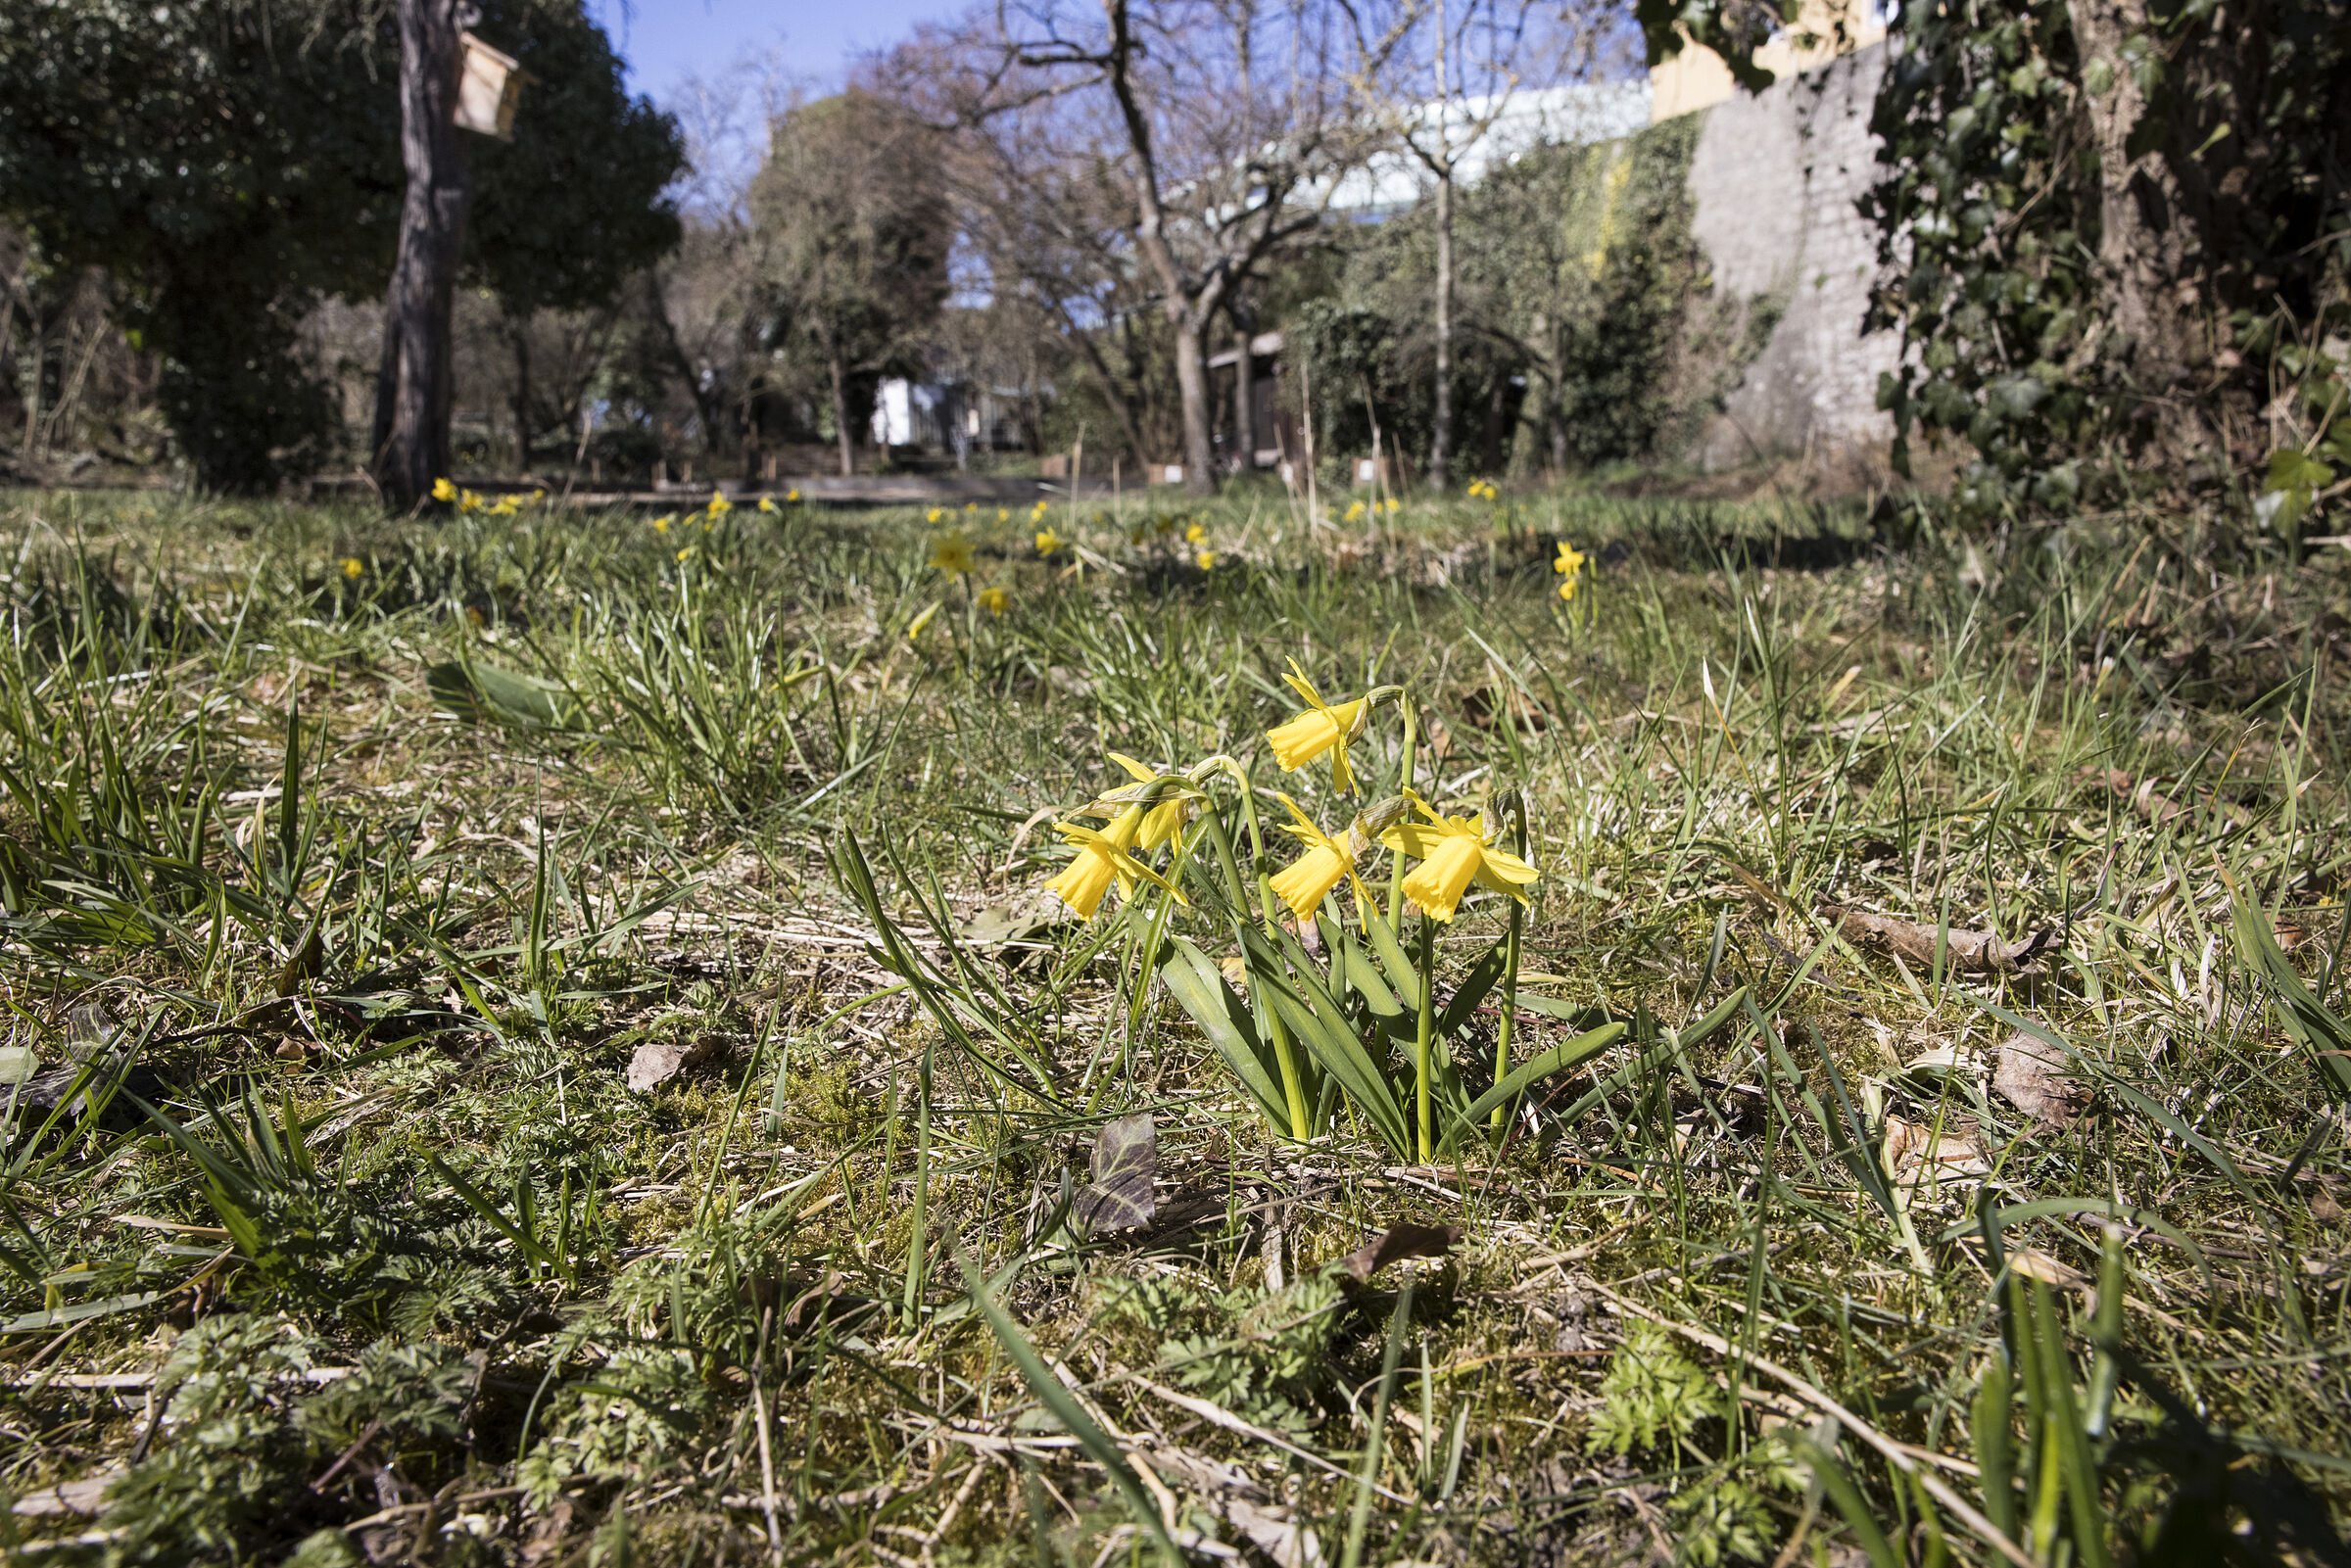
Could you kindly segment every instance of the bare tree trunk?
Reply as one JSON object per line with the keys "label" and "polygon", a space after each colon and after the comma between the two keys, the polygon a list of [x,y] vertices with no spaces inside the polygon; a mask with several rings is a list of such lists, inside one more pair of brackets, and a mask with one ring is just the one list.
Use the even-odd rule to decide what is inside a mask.
{"label": "bare tree trunk", "polygon": [[1434,421],[1427,479],[1430,489],[1441,493],[1449,489],[1453,427],[1452,353],[1453,343],[1453,183],[1450,167],[1439,177],[1437,193]]}
{"label": "bare tree trunk", "polygon": [[458,0],[398,0],[398,24],[401,41],[402,150],[407,181],[396,264],[387,297],[384,344],[375,418],[374,465],[379,488],[390,506],[405,511],[429,497],[434,480],[446,475],[450,466],[450,425],[453,392],[452,307],[469,182],[452,119],[458,69]]}
{"label": "bare tree trunk", "polygon": [[1212,495],[1215,491],[1209,389],[1205,365],[1205,320],[1188,312],[1176,323],[1176,370],[1181,410],[1184,451],[1184,484],[1187,492],[1194,495]]}
{"label": "bare tree trunk", "polygon": [[2231,106],[2261,102],[2268,38],[2257,8],[2232,8],[2242,47],[2214,56],[2212,69],[2174,85],[2177,103],[2154,110],[2159,135],[2145,134],[2149,106],[2125,46],[2161,35],[2163,24],[2147,0],[2071,0],[2071,22],[2083,62],[2104,61],[2112,67],[2112,87],[2081,97],[2100,168],[2100,262],[2111,290],[2116,337],[2104,354],[2121,364],[2142,401],[2136,418],[2143,429],[2180,456],[2211,451],[2221,440],[2186,390],[2211,357],[2203,317],[2233,292],[2227,259],[2242,219],[2247,164],[2265,157],[2268,143],[2238,110],[2235,134],[2227,122]]}
{"label": "bare tree trunk", "polygon": [[1234,326],[1235,381],[1232,408],[1235,471],[1245,476],[1254,470],[1256,450],[1251,319],[1236,296],[1230,309]]}
{"label": "bare tree trunk", "polygon": [[840,472],[843,477],[851,477],[854,473],[853,447],[848,423],[844,374],[840,356],[837,351],[828,354],[832,409],[836,426]]}
{"label": "bare tree trunk", "polygon": [[512,405],[516,436],[516,459],[518,470],[527,474],[531,461],[530,449],[532,425],[531,410],[531,383],[532,377],[527,318],[509,315],[505,318],[515,364],[515,378]]}

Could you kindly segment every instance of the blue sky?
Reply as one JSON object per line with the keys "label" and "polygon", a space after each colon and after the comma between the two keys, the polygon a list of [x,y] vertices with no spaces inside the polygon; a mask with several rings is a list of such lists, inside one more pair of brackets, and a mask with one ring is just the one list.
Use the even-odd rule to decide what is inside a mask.
{"label": "blue sky", "polygon": [[592,0],[592,7],[630,65],[630,88],[662,99],[677,82],[690,74],[712,78],[748,58],[773,52],[790,75],[821,87],[837,83],[860,51],[896,41],[918,21],[947,18],[963,8],[956,0]]}

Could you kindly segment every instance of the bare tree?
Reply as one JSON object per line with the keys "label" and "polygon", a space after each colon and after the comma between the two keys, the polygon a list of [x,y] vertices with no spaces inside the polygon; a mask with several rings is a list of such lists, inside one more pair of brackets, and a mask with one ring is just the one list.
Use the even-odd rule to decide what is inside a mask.
{"label": "bare tree", "polygon": [[372,455],[378,485],[390,505],[405,510],[429,497],[433,483],[450,469],[450,419],[454,382],[451,347],[452,302],[458,266],[469,181],[453,116],[457,87],[460,23],[466,0],[399,0],[401,144],[407,182],[395,267],[388,294]]}
{"label": "bare tree", "polygon": [[1117,242],[1130,249],[1173,339],[1186,486],[1198,494],[1216,487],[1206,340],[1240,281],[1318,226],[1360,141],[1342,74],[1331,70],[1341,33],[1328,0],[1101,0],[1098,12],[1067,0],[1029,0],[978,18],[963,30],[956,86],[930,96],[957,124],[972,125],[996,115],[1055,105],[1061,126],[1094,163],[1115,170],[1127,193]]}
{"label": "bare tree", "polygon": [[[1399,156],[1432,186],[1436,253],[1433,308],[1434,411],[1425,482],[1439,492],[1450,488],[1453,445],[1453,369],[1456,329],[1455,210],[1458,184],[1480,166],[1515,152],[1529,139],[1575,133],[1577,126],[1540,102],[1528,104],[1521,87],[1545,88],[1590,70],[1605,19],[1580,15],[1581,0],[1538,6],[1534,0],[1399,0],[1382,5],[1357,0],[1345,8],[1354,42],[1355,81],[1366,118],[1382,126],[1394,151],[1371,162],[1370,181],[1374,198],[1400,174],[1411,179],[1414,169],[1394,167]],[[1501,134],[1505,121],[1513,122],[1516,135]]]}

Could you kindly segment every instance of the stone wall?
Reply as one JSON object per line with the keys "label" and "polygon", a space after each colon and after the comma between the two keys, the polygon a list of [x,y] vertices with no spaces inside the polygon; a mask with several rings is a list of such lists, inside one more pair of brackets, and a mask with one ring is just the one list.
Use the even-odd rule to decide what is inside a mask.
{"label": "stone wall", "polygon": [[1893,435],[1892,418],[1874,406],[1879,374],[1897,362],[1898,342],[1893,333],[1862,335],[1861,326],[1877,265],[1875,229],[1854,205],[1879,174],[1869,114],[1888,58],[1882,42],[1782,81],[1758,96],[1741,94],[1708,110],[1690,169],[1694,236],[1709,260],[1715,298],[1780,313],[1770,336],[1700,436],[1695,458],[1709,470],[1773,458],[1882,461]]}

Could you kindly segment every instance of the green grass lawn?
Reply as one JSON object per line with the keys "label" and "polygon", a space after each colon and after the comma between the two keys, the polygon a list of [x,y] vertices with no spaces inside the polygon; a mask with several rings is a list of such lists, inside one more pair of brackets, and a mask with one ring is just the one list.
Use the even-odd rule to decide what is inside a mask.
{"label": "green grass lawn", "polygon": [[[1255,1563],[2341,1562],[2351,1500],[2346,750],[2351,553],[2231,580],[2138,526],[1877,540],[1856,514],[1544,496],[1384,509],[1319,527],[1276,495],[1021,510],[470,514],[441,522],[131,496],[0,499],[0,968],[13,1110],[0,1191],[0,1530],[27,1562],[1109,1564],[1185,1556]],[[1342,741],[1285,774],[1266,734],[1300,718]]]}

